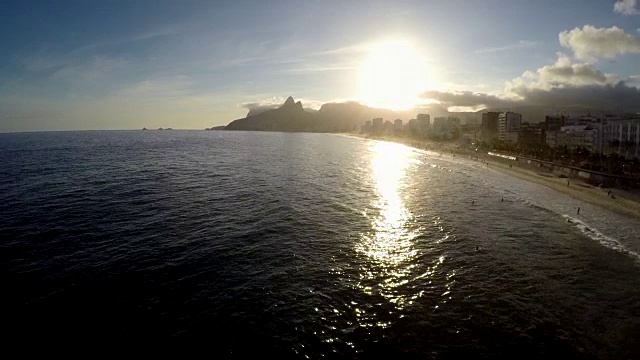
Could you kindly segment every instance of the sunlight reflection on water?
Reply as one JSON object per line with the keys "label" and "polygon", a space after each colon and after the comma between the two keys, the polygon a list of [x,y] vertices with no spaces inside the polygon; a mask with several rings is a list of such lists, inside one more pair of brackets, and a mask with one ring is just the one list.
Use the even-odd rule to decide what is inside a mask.
{"label": "sunlight reflection on water", "polygon": [[372,157],[372,177],[375,182],[378,195],[371,206],[379,212],[376,216],[372,217],[372,231],[364,234],[356,246],[357,253],[365,255],[369,260],[361,269],[358,287],[368,294],[378,293],[386,298],[400,309],[406,305],[410,305],[415,294],[408,293],[399,289],[410,281],[412,272],[416,266],[414,260],[418,254],[414,244],[414,239],[420,235],[419,228],[411,226],[414,216],[405,206],[401,196],[401,191],[406,182],[407,172],[412,166],[419,162],[412,149],[402,145],[382,142],[376,142],[371,145]]}

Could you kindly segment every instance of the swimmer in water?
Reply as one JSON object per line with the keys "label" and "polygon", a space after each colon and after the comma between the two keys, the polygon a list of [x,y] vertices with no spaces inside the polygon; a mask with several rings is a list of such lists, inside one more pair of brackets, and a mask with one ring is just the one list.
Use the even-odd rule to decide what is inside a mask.
{"label": "swimmer in water", "polygon": [[479,251],[479,246],[476,246],[475,251]]}

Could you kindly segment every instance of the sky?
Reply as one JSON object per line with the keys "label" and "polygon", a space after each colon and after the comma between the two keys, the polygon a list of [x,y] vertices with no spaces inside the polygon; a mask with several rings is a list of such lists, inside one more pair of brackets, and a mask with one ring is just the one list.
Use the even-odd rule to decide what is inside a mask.
{"label": "sky", "polygon": [[405,109],[438,103],[452,110],[476,110],[481,108],[525,104],[551,108],[581,104],[617,110],[640,112],[640,4],[634,0],[548,0],[318,1],[85,1],[3,1],[0,25],[0,132],[65,130],[158,128],[196,129],[225,124],[242,117],[253,107],[281,104],[289,95],[314,109],[327,102],[356,101],[373,106]]}

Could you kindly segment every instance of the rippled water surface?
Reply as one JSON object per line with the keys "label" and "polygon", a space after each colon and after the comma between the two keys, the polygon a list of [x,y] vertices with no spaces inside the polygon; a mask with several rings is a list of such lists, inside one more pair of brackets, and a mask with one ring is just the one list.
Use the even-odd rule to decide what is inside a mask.
{"label": "rippled water surface", "polygon": [[377,357],[462,358],[569,356],[573,358],[639,358],[640,350],[640,223],[537,185],[510,178],[479,162],[420,151],[396,144],[323,134],[169,131],[0,134],[0,264],[3,278],[4,326],[16,338],[62,338],[102,340],[150,340],[159,345],[185,341],[205,345],[218,357]]}

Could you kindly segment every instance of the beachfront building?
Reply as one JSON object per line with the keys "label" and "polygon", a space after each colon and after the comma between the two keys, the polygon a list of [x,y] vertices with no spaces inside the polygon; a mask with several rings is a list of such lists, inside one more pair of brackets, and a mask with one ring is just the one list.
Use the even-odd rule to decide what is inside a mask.
{"label": "beachfront building", "polygon": [[426,136],[428,133],[431,127],[430,116],[429,114],[417,114],[417,131],[420,136]]}
{"label": "beachfront building", "polygon": [[597,140],[598,151],[607,154],[612,153],[616,153],[627,158],[640,158],[640,116],[636,115],[627,117],[617,117],[605,118],[597,125],[600,130]]}
{"label": "beachfront building", "polygon": [[459,131],[460,125],[460,119],[456,117],[450,116],[448,117],[435,117],[434,119],[432,131],[433,134],[439,137],[445,138],[449,138],[455,132]]}
{"label": "beachfront building", "polygon": [[498,140],[514,144],[518,142],[518,132],[520,128],[522,120],[522,115],[518,113],[508,111],[499,114],[498,119],[498,131],[497,136]]}
{"label": "beachfront building", "polygon": [[400,119],[396,119],[395,121],[394,119],[394,123],[393,130],[394,128],[394,133],[399,134],[402,132],[402,120]]}
{"label": "beachfront building", "polygon": [[414,136],[418,134],[418,123],[417,119],[410,119],[407,124],[406,126],[408,129],[408,133],[409,133]]}
{"label": "beachfront building", "polygon": [[531,146],[535,147],[544,144],[544,123],[540,124],[536,124],[522,123],[518,131],[518,143],[525,147],[529,147]]}
{"label": "beachfront building", "polygon": [[394,126],[392,122],[388,120],[382,124],[382,133],[385,135],[392,135],[394,130]]}
{"label": "beachfront building", "polygon": [[564,126],[565,126],[566,117],[562,115],[549,115],[545,116],[545,129],[547,132],[560,131],[560,129]]}
{"label": "beachfront building", "polygon": [[482,114],[481,133],[482,139],[487,142],[491,143],[495,140],[497,136],[498,128],[499,112],[485,112]]}
{"label": "beachfront building", "polygon": [[383,129],[382,130],[383,122],[383,118],[374,118],[372,121],[372,132],[377,134],[381,133]]}
{"label": "beachfront building", "polygon": [[361,132],[364,133],[371,133],[372,129],[372,122],[371,120],[367,120],[363,126],[362,125]]}
{"label": "beachfront building", "polygon": [[579,147],[587,149],[592,152],[597,151],[597,138],[598,130],[592,127],[585,125],[571,125],[569,126],[564,126],[558,131],[551,131],[547,133],[546,140],[547,144],[551,147],[566,147],[568,149],[575,149]]}

